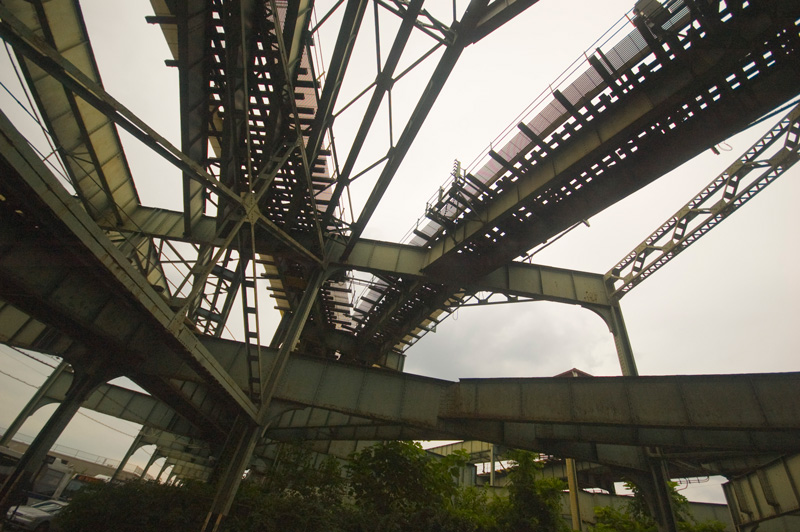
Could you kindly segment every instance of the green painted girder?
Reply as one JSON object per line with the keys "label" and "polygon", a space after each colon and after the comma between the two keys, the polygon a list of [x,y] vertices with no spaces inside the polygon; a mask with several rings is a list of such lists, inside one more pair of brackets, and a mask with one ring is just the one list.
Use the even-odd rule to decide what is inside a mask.
{"label": "green painted girder", "polygon": [[[78,99],[34,63],[18,55],[34,99],[61,155],[77,194],[88,212],[96,219],[107,219],[114,223],[121,222],[126,212],[138,206],[139,200],[116,128],[111,120],[100,111]],[[53,0],[41,3],[12,0],[3,4],[30,28],[35,28],[36,35],[52,45],[60,53],[68,54],[71,61],[90,79],[99,84],[100,77],[77,0]]]}
{"label": "green painted girder", "polygon": [[[147,428],[174,434],[178,437],[196,438],[202,434],[200,430],[176,412],[175,409],[155,397],[115,385],[103,384],[95,390],[81,407],[134,423],[140,424]],[[48,404],[57,403],[63,401],[72,382],[72,374],[66,371],[58,377],[37,406],[37,409]],[[156,442],[148,441],[147,444]]]}
{"label": "green painted girder", "polygon": [[[379,357],[381,353],[388,352],[401,342],[410,341],[412,336],[424,333],[424,329],[439,320],[443,310],[457,307],[465,296],[481,292],[501,293],[510,296],[581,305],[598,313],[607,321],[611,306],[602,276],[591,273],[517,262],[511,262],[480,278],[458,284],[449,284],[454,281],[450,275],[438,276],[426,274],[426,268],[431,260],[431,251],[420,247],[361,239],[354,247],[346,262],[338,262],[339,245],[331,245],[331,256],[334,262],[348,268],[379,274],[389,274],[417,281],[406,283],[397,299],[390,305],[370,313],[368,326],[359,331],[358,357]],[[375,346],[373,335],[380,331],[381,338]]]}
{"label": "green painted girder", "polygon": [[[173,366],[184,363],[191,367],[198,380],[206,380],[212,392],[226,405],[255,416],[255,408],[243,392],[202,346],[192,332],[164,299],[132,265],[88,215],[58,183],[21,136],[3,116],[0,120],[0,162],[5,176],[0,188],[5,199],[0,205],[0,246],[4,251],[0,257],[0,277],[8,302],[35,319],[65,331],[88,348],[88,357],[96,357],[102,352],[119,374],[135,375],[137,366],[145,362]],[[32,223],[21,223],[21,217],[28,217]]]}
{"label": "green painted girder", "polygon": [[138,448],[150,445],[154,445],[161,451],[166,449],[188,453],[190,452],[199,456],[207,458],[212,454],[209,444],[204,440],[174,433],[145,425],[140,430],[138,436]]}
{"label": "green painted girder", "polygon": [[[759,455],[767,451],[790,451],[798,448],[798,405],[791,395],[800,380],[800,374],[569,379],[469,379],[457,383],[380,370],[361,368],[296,356],[291,358],[277,392],[267,437],[274,440],[377,441],[392,439],[480,439],[510,447],[544,451],[610,465],[635,467],[640,445],[660,445],[666,454],[691,462],[694,457]],[[84,407],[192,439],[198,439],[197,429],[156,398],[112,385],[103,385],[85,402]],[[70,383],[69,373],[59,378],[44,402],[61,401]],[[241,351],[236,342],[213,339],[215,353]],[[165,444],[158,439],[148,443]]]}
{"label": "green painted girder", "polygon": [[[678,449],[712,449],[756,452],[790,450],[800,447],[800,398],[793,391],[800,383],[799,373],[714,376],[626,377],[511,379],[466,379],[458,383],[292,355],[276,388],[275,398],[285,403],[308,406],[372,420],[378,429],[387,431],[402,427],[438,434],[452,434],[455,439],[476,439],[518,446],[526,440],[590,442],[629,445],[658,445]],[[216,353],[241,351],[241,345],[231,341],[215,339],[205,343],[209,350]],[[346,439],[382,439],[354,433]],[[359,425],[341,427],[348,431],[360,430]],[[267,351],[264,358],[268,361],[275,353]]]}

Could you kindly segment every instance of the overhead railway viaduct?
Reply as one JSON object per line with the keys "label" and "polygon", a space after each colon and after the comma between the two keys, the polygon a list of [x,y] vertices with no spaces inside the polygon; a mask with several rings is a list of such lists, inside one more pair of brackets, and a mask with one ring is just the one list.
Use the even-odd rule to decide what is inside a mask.
{"label": "overhead railway viaduct", "polygon": [[[339,2],[338,36],[324,77],[312,58],[319,25],[312,20],[313,1],[219,0],[153,1],[152,24],[160,24],[179,72],[181,143],[175,147],[104,90],[79,5],[75,0],[4,0],[0,5],[0,36],[11,46],[66,175],[58,177],[9,119],[0,115],[0,336],[7,345],[59,356],[64,360],[19,419],[48,402],[60,404],[0,493],[3,503],[24,486],[80,406],[143,424],[133,448],[153,444],[179,477],[214,481],[218,490],[204,530],[215,530],[228,509],[245,468],[266,468],[280,442],[305,440],[315,452],[340,456],[375,441],[391,439],[474,439],[600,464],[637,480],[648,495],[662,531],[676,530],[665,489],[670,475],[755,475],[756,482],[800,450],[800,373],[640,377],[618,302],[625,294],[789,169],[797,161],[800,111],[788,104],[800,90],[800,3],[790,0],[640,2],[618,31],[542,98],[537,108],[473,169],[458,169],[428,206],[408,243],[369,241],[363,234],[461,53],[534,4],[536,0],[472,0],[456,22],[443,23],[424,9],[422,0],[374,2],[400,19],[358,120],[359,128],[346,146],[333,143],[341,84],[350,68],[356,36],[370,33],[363,23],[370,1]],[[623,377],[440,380],[402,373],[404,354],[418,339],[463,304],[494,296],[582,305],[602,316],[614,336]],[[519,258],[783,106],[771,131],[605,275],[540,266]],[[374,166],[377,178],[361,212],[349,213],[343,197],[363,161],[365,140],[402,71],[398,67],[408,40],[419,32],[430,38],[437,62],[407,123]],[[181,170],[183,202],[172,210],[142,206],[117,131],[122,128]],[[800,508],[797,493],[776,495],[765,485],[748,496],[736,491],[738,518],[743,525]],[[281,324],[269,338],[258,322],[267,300],[281,311]],[[120,375],[133,380],[147,395],[106,383]],[[242,321],[239,341],[223,338],[225,326]],[[770,505],[767,513],[751,509],[758,492]],[[353,291],[355,277],[369,279],[366,291]]]}

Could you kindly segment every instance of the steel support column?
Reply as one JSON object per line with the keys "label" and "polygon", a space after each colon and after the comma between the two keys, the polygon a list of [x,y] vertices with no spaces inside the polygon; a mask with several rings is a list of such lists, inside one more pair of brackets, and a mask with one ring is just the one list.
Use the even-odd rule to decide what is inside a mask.
{"label": "steel support column", "polygon": [[34,395],[20,412],[4,433],[0,439],[0,445],[4,446],[8,445],[24,423],[41,405],[40,401],[47,395],[58,378],[69,364],[63,360],[51,373],[43,384],[39,387]]}
{"label": "steel support column", "polygon": [[142,432],[140,431],[126,452],[119,465],[113,474],[111,479],[112,481],[117,480],[119,476],[123,471],[125,466],[131,457],[141,445],[142,439]]}
{"label": "steel support column", "polygon": [[155,449],[144,468],[142,473],[139,478],[143,480],[146,476],[147,472],[153,464],[157,459],[159,457]]}
{"label": "steel support column", "polygon": [[658,532],[678,532],[674,509],[672,502],[670,481],[665,461],[661,459],[650,459],[650,476],[642,476],[636,484],[642,493],[656,523]]}
{"label": "steel support column", "polygon": [[612,302],[609,306],[597,307],[586,305],[589,308],[601,316],[606,323],[613,337],[623,376],[637,376],[639,375],[630,341],[625,324],[620,306],[618,302]]}
{"label": "steel support column", "polygon": [[[155,478],[156,481],[160,481],[160,479],[163,474],[169,466],[168,458],[164,456],[164,462]],[[156,456],[156,453],[154,452],[153,456]]]}
{"label": "steel support column", "polygon": [[220,464],[215,472],[217,476],[217,487],[215,497],[202,528],[202,532],[217,532],[222,519],[226,516],[232,505],[244,472],[251,460],[257,441],[264,429],[241,415],[236,421],[223,450],[223,456]]}
{"label": "steel support column", "polygon": [[0,490],[0,515],[4,515],[8,508],[19,501],[23,495],[30,487],[41,468],[49,451],[82,404],[94,390],[98,386],[106,380],[106,376],[102,373],[80,371],[76,373],[73,383],[64,400],[37,435],[17,464],[16,469],[8,477]]}
{"label": "steel support column", "polygon": [[575,460],[571,458],[565,459],[566,465],[566,471],[568,484],[570,508],[572,528],[575,531],[582,531],[582,525],[579,502],[579,488]]}

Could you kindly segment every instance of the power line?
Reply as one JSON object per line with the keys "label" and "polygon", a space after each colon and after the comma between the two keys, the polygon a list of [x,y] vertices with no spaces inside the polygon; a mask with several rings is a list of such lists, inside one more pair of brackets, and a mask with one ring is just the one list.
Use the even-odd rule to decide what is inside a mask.
{"label": "power line", "polygon": [[34,388],[38,388],[39,387],[35,385],[25,381],[8,373],[4,371],[0,370],[0,374],[6,375],[7,376],[17,381],[26,385]]}
{"label": "power line", "polygon": [[25,352],[15,347],[11,346],[6,346],[18,353],[39,363],[49,367],[52,369],[56,369],[57,367],[44,361]]}

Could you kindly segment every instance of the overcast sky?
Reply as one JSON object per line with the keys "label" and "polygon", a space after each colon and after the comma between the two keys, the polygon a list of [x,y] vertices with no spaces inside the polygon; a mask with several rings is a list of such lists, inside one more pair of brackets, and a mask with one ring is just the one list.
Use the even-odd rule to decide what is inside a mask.
{"label": "overcast sky", "polygon": [[[796,371],[800,333],[798,329],[800,283],[793,269],[797,261],[797,210],[790,204],[800,193],[796,167],[718,227],[622,299],[622,308],[641,375]],[[552,81],[631,6],[631,1],[543,0],[486,39],[466,49],[364,236],[398,242],[423,212],[426,199],[445,181],[456,157],[466,164],[475,157]],[[595,375],[620,375],[612,338],[601,318],[579,307],[549,303],[522,303],[461,309],[408,352],[406,372],[454,380],[463,377],[548,377],[575,367]],[[145,24],[144,17],[152,12],[147,1],[111,2],[81,2],[106,90],[178,146],[177,71],[163,65],[169,54],[158,27]],[[745,150],[771,123],[729,140],[720,155],[707,152],[593,219],[535,257],[539,263],[599,273],[607,271]],[[180,173],[122,134],[126,152],[144,204],[179,208]],[[0,345],[0,425],[7,426],[50,369]],[[116,459],[121,458],[139,427],[86,411],[89,416],[122,432],[116,432],[81,415],[70,425],[58,443]],[[395,120],[408,113],[419,89],[413,84],[433,68],[432,60],[394,89]],[[369,59],[370,30],[361,35],[356,59],[366,58],[351,77],[374,77],[374,59]],[[354,202],[359,206],[375,177],[367,174],[354,189]],[[33,435],[52,408],[35,415],[22,430]],[[384,130],[372,133],[370,147],[379,153],[387,138]],[[14,78],[6,59],[1,62],[0,77],[10,89]],[[336,124],[343,140],[353,128],[345,112]],[[693,490],[695,498],[722,500],[721,489],[710,493]],[[358,82],[346,82],[341,100],[358,91]],[[14,105],[3,94],[0,104],[8,114]],[[427,47],[425,38],[412,42],[414,51]],[[147,453],[140,450],[133,461],[143,465]],[[332,44],[322,42],[323,54],[330,54]],[[124,29],[109,20],[131,21]],[[359,167],[371,162],[367,156]]]}

